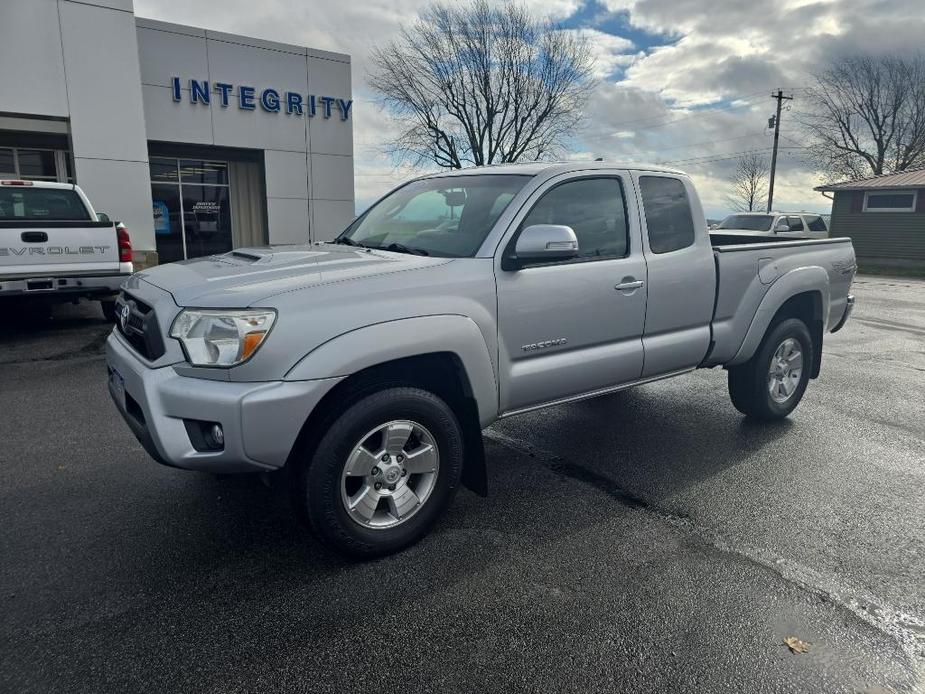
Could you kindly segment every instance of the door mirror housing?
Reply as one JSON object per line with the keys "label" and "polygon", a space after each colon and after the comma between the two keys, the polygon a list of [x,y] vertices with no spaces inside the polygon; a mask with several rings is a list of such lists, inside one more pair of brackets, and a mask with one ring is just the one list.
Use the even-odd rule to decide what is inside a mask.
{"label": "door mirror housing", "polygon": [[572,227],[561,225],[539,224],[526,227],[520,232],[515,247],[513,257],[506,258],[506,262],[502,269],[519,269],[527,264],[553,262],[575,258],[578,256],[579,248],[577,237]]}

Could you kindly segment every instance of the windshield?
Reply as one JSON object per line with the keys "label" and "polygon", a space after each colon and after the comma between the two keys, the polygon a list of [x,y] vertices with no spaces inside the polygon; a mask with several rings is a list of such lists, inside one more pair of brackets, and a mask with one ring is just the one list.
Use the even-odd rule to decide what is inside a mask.
{"label": "windshield", "polygon": [[520,175],[495,175],[488,174],[423,179],[398,188],[353,222],[335,242],[404,252],[447,257],[469,257],[475,254],[501,213],[531,177]]}
{"label": "windshield", "polygon": [[723,220],[717,227],[717,229],[733,229],[755,231],[769,231],[774,218],[773,215],[731,215]]}

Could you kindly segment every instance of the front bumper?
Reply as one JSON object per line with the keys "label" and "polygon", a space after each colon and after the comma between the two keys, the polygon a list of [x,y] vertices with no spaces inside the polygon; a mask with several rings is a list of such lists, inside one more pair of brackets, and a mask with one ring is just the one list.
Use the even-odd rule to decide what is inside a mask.
{"label": "front bumper", "polygon": [[[106,342],[106,354],[110,392],[118,410],[145,450],[158,462],[174,467],[218,473],[266,471],[280,468],[285,464],[304,422],[324,395],[338,382],[339,378],[308,381],[236,382],[191,377],[179,374],[171,365],[152,369],[137,357],[121,335],[114,331]],[[197,451],[191,441],[183,420],[195,420],[221,423],[224,434],[224,449],[219,451]]]}
{"label": "front bumper", "polygon": [[834,333],[840,330],[847,322],[854,308],[855,302],[855,297],[849,294],[847,298],[845,310],[842,317],[832,330],[829,332]]}
{"label": "front bumper", "polygon": [[122,284],[131,276],[130,272],[126,274],[117,274],[97,276],[76,276],[70,277],[62,276],[42,277],[42,276],[5,279],[0,279],[0,296],[77,295],[81,296],[100,295],[112,295],[118,292]]}

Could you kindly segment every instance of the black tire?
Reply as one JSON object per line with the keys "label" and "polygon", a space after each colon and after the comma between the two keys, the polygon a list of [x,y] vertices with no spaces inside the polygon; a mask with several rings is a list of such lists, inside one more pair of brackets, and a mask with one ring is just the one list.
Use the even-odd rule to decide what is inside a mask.
{"label": "black tire", "polygon": [[[812,339],[805,323],[799,319],[791,318],[772,324],[751,360],[741,365],[728,368],[728,385],[730,397],[735,408],[748,417],[760,420],[771,421],[785,418],[797,407],[806,389],[814,356]],[[798,342],[802,353],[802,368],[796,388],[782,403],[772,397],[769,387],[769,372],[775,352],[785,341],[792,338]]]}
{"label": "black tire", "polygon": [[[459,487],[464,457],[463,433],[457,417],[444,401],[429,391],[408,387],[392,387],[366,396],[349,406],[335,419],[314,448],[314,454],[296,477],[295,499],[300,513],[306,517],[314,534],[329,547],[352,558],[367,559],[394,553],[416,542],[424,536],[446,509]],[[350,454],[365,434],[392,420],[411,420],[425,426],[435,441],[439,457],[439,466],[429,495],[416,511],[395,527],[381,528],[364,527],[349,514],[342,496],[342,476]]]}
{"label": "black tire", "polygon": [[116,307],[115,300],[101,300],[100,305],[104,317],[108,322],[115,323],[116,321]]}

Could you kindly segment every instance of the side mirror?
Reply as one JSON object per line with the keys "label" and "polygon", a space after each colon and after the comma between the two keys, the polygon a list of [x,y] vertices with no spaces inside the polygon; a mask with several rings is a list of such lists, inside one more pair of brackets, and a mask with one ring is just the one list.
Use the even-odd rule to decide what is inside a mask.
{"label": "side mirror", "polygon": [[107,222],[107,223],[111,221],[108,215],[108,214],[101,212],[97,212],[97,218],[99,222]]}
{"label": "side mirror", "polygon": [[528,226],[522,230],[517,240],[511,267],[506,269],[518,269],[529,263],[553,262],[578,257],[579,245],[574,231],[570,226],[560,225],[539,224]]}
{"label": "side mirror", "polygon": [[780,220],[776,225],[774,229],[775,232],[785,232],[790,231],[790,227],[786,220]]}

